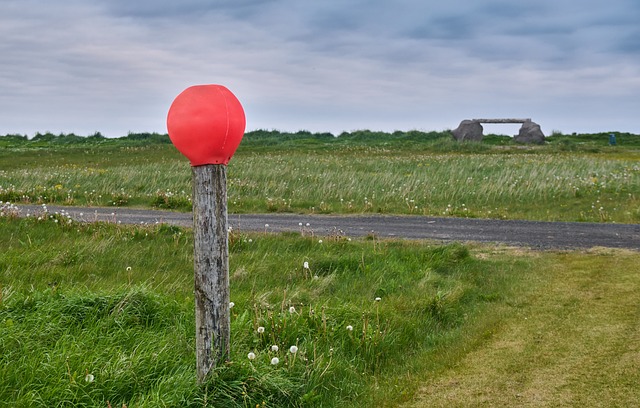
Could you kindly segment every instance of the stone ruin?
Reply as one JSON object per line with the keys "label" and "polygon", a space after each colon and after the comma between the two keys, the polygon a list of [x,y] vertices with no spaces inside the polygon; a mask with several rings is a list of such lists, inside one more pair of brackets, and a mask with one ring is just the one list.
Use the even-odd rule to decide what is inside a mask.
{"label": "stone ruin", "polygon": [[460,142],[465,141],[481,141],[483,138],[483,130],[482,123],[499,124],[521,123],[522,125],[517,136],[513,136],[516,142],[528,144],[543,144],[545,141],[545,137],[539,125],[529,119],[472,119],[470,120],[463,120],[457,128],[452,131],[454,139]]}

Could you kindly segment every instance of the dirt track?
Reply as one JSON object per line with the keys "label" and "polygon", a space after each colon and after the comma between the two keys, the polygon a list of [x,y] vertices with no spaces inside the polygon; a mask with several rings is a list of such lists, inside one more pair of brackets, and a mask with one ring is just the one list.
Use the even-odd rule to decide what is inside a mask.
{"label": "dirt track", "polygon": [[[467,241],[490,242],[541,249],[562,249],[600,247],[623,248],[640,250],[640,224],[569,223],[563,222],[510,221],[496,220],[422,217],[418,216],[394,216],[372,215],[350,216],[330,216],[287,214],[248,214],[242,215],[230,214],[229,219],[229,226],[242,231],[265,231],[269,232],[298,231],[302,228],[319,236],[324,236],[336,233],[352,237],[371,235],[382,238],[430,239],[444,241]],[[59,212],[63,210],[70,214],[74,219],[86,222],[100,221],[117,222],[127,224],[147,224],[164,223],[182,226],[192,226],[192,214],[165,211],[121,208],[91,208],[48,206],[48,212]],[[21,215],[42,211],[42,206],[21,206]]]}

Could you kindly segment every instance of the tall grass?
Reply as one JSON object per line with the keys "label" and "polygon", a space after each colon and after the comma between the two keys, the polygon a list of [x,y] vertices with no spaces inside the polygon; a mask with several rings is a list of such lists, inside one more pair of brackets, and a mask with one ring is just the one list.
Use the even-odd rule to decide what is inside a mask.
{"label": "tall grass", "polygon": [[369,240],[353,241],[337,236],[307,238],[299,235],[233,234],[231,240],[232,355],[229,362],[216,368],[208,382],[200,387],[195,382],[192,243],[188,230],[168,226],[128,227],[104,224],[83,225],[68,221],[64,214],[41,214],[24,219],[0,218],[0,378],[0,406],[108,406],[188,406],[242,407],[269,406],[361,406],[368,403],[380,406],[411,397],[418,381],[406,381],[407,370],[425,370],[415,364],[418,358],[457,341],[469,341],[490,322],[476,324],[484,311],[509,298],[509,284],[533,271],[529,262],[478,259],[459,244],[440,246],[427,243]]}
{"label": "tall grass", "polygon": [[[494,151],[479,153],[438,153],[431,151],[396,151],[379,147],[351,147],[347,145],[337,150],[240,151],[229,165],[229,209],[233,212],[374,213],[566,221],[616,222],[635,223],[640,221],[640,167],[633,157],[576,153],[547,153],[546,146],[529,153],[506,153]],[[79,205],[138,206],[190,210],[191,178],[189,164],[170,146],[157,146],[114,148],[91,151],[69,149],[55,150],[40,158],[32,157],[32,151],[19,151],[6,158],[0,171],[0,201]]]}

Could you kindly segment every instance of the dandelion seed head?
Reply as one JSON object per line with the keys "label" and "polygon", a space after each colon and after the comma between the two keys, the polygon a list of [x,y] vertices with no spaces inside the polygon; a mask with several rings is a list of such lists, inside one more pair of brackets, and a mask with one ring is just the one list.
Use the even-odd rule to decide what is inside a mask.
{"label": "dandelion seed head", "polygon": [[126,269],[126,271],[130,271],[133,269],[129,266],[127,266]]}
{"label": "dandelion seed head", "polygon": [[235,303],[234,302],[230,302],[229,304],[229,308],[232,309],[235,305]]}
{"label": "dandelion seed head", "polygon": [[294,345],[292,346],[291,346],[289,350],[291,352],[289,353],[296,354],[298,351],[298,347]]}
{"label": "dandelion seed head", "polygon": [[258,327],[257,332],[261,334],[264,333],[265,329],[263,326],[259,326],[261,327]]}
{"label": "dandelion seed head", "polygon": [[248,359],[250,360],[254,360],[256,357],[255,353],[251,352],[249,352],[247,356]]}
{"label": "dandelion seed head", "polygon": [[293,314],[294,312],[295,314],[296,310],[294,306],[292,306],[289,308],[289,312]]}
{"label": "dandelion seed head", "polygon": [[305,269],[309,269],[309,264],[306,260],[303,264],[303,268]]}
{"label": "dandelion seed head", "polygon": [[271,351],[276,352],[278,352],[279,348],[277,345],[272,345],[271,347]]}
{"label": "dandelion seed head", "polygon": [[381,301],[381,297],[376,297],[375,300],[377,302]]}
{"label": "dandelion seed head", "polygon": [[348,331],[353,331],[353,326],[349,325],[347,325],[346,328]]}
{"label": "dandelion seed head", "polygon": [[85,376],[85,381],[88,382],[93,382],[95,378],[94,375],[87,373]]}
{"label": "dandelion seed head", "polygon": [[276,357],[275,357],[271,359],[271,365],[275,365],[279,364],[279,359]]}

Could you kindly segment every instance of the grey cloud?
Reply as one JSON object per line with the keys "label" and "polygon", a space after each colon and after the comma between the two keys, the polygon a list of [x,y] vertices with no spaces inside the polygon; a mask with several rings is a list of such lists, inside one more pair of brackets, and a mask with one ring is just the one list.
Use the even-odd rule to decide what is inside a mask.
{"label": "grey cloud", "polygon": [[640,29],[636,28],[634,30],[629,32],[621,38],[615,50],[622,54],[635,56],[635,60],[640,59]]}
{"label": "grey cloud", "polygon": [[427,22],[424,25],[408,30],[407,33],[410,38],[424,40],[463,40],[472,38],[477,31],[479,23],[477,19],[469,16],[452,15],[434,19]]}
{"label": "grey cloud", "polygon": [[628,0],[551,0],[497,1],[449,0],[445,2],[410,0],[383,1],[326,0],[321,2],[236,0],[213,1],[119,0],[70,0],[54,4],[40,0],[0,2],[0,134],[21,129],[92,132],[98,130],[113,136],[128,131],[164,131],[164,114],[173,97],[188,85],[213,82],[226,84],[245,104],[250,129],[258,127],[338,132],[357,128],[400,129],[416,128],[436,129],[454,126],[466,116],[511,114],[537,117],[551,122],[543,125],[567,131],[585,114],[614,101],[617,109],[611,125],[634,126],[625,116],[634,117],[639,109],[640,78],[637,21],[639,2]]}
{"label": "grey cloud", "polygon": [[187,17],[192,17],[204,14],[220,12],[229,14],[238,17],[252,15],[270,4],[276,3],[279,0],[217,0],[219,1],[203,0],[163,1],[145,0],[110,0],[112,1],[103,2],[114,15],[121,16],[127,16],[141,19],[152,18],[174,18],[181,19]]}

